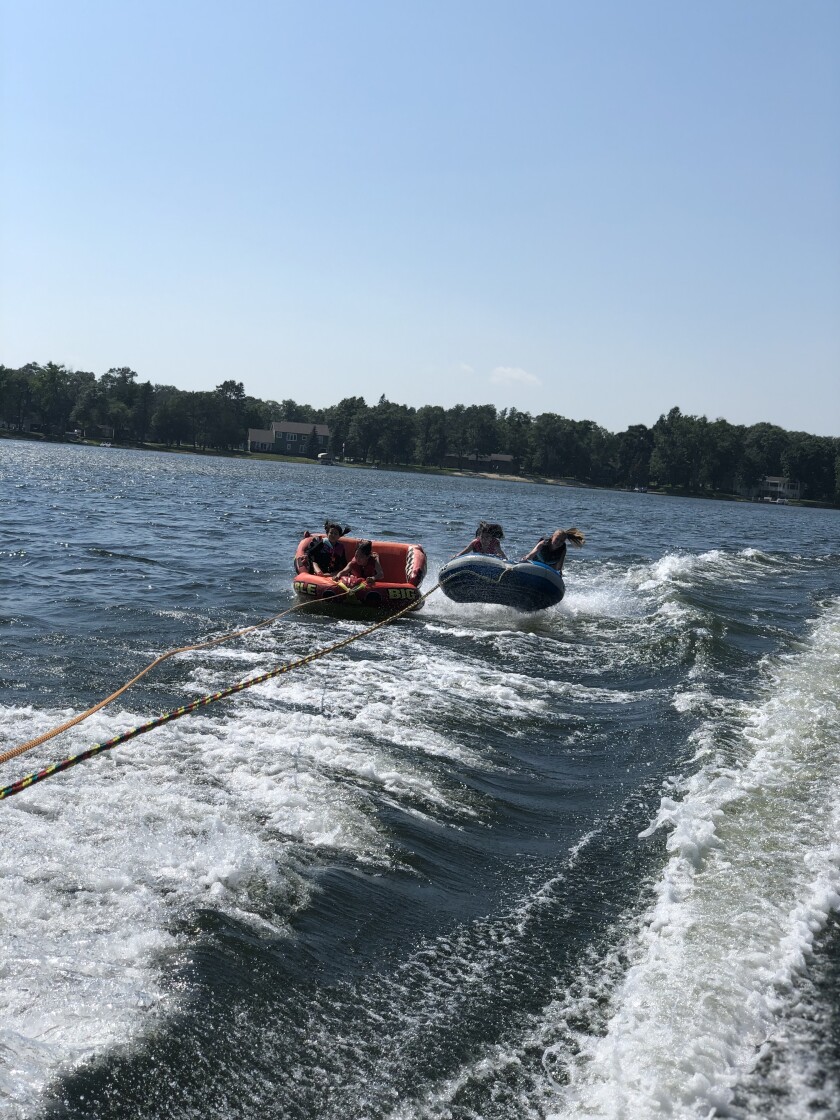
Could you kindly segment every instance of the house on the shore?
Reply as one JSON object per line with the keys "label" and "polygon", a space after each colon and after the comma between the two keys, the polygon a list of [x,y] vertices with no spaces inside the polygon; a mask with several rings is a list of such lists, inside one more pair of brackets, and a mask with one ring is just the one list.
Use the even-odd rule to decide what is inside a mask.
{"label": "house on the shore", "polygon": [[310,448],[314,452],[310,457],[316,458],[319,453],[326,450],[330,437],[330,428],[324,424],[319,424],[281,421],[272,423],[269,429],[248,429],[248,451],[272,452],[277,454],[306,456]]}
{"label": "house on the shore", "polygon": [[763,477],[757,486],[741,488],[740,492],[741,496],[756,500],[780,501],[799,500],[801,496],[801,486],[799,481],[792,480],[783,476],[768,476]]}
{"label": "house on the shore", "polygon": [[460,455],[448,452],[444,458],[443,466],[450,469],[469,470],[486,473],[519,474],[519,466],[513,455],[502,453],[494,453],[487,455],[480,455],[476,453]]}

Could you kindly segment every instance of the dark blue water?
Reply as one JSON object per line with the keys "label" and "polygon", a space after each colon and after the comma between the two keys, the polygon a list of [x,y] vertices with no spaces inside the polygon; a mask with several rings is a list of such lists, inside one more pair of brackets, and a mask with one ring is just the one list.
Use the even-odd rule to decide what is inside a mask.
{"label": "dark blue water", "polygon": [[[686,500],[504,482],[8,442],[0,443],[0,752],[39,734],[105,696],[162,651],[235,629],[292,606],[291,559],[301,532],[335,516],[368,537],[422,542],[430,556],[429,577],[471,537],[481,516],[503,522],[508,555],[524,553],[545,530],[577,524],[588,543],[569,557],[564,603],[540,615],[451,603],[436,591],[422,611],[323,659],[144,736],[0,803],[4,913],[0,930],[0,1108],[13,1117],[458,1117],[837,1116],[840,1112],[837,1041],[840,727],[840,518],[835,511]],[[361,624],[292,613],[266,629],[170,660],[85,724],[0,768],[2,785],[171,708],[356,633]]]}

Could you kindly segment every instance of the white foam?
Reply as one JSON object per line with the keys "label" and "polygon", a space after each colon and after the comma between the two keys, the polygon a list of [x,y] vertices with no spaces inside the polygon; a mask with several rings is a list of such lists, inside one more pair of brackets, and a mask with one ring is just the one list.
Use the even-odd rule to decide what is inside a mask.
{"label": "white foam", "polygon": [[790,1011],[816,937],[840,902],[840,812],[835,795],[840,776],[840,701],[836,688],[840,667],[840,607],[836,603],[823,615],[804,650],[781,660],[768,684],[768,698],[753,710],[741,730],[741,762],[739,766],[709,765],[683,784],[680,797],[664,797],[657,818],[643,836],[668,826],[669,860],[643,929],[628,949],[634,961],[616,992],[603,1036],[576,1037],[582,1055],[571,1056],[560,1043],[552,1047],[547,1058],[565,1068],[572,1084],[558,1099],[556,1117],[699,1117],[730,1108],[735,1085],[748,1074],[771,1031],[779,1046],[780,1012]]}
{"label": "white foam", "polygon": [[[415,719],[418,704],[448,725],[447,712],[466,698],[478,711],[490,701],[515,717],[535,708],[534,683],[526,677],[509,677],[502,666],[475,681],[454,656],[430,659],[415,635],[394,633],[350,659],[345,654],[247,690],[228,705],[193,714],[4,801],[0,815],[0,843],[6,856],[0,873],[0,888],[5,900],[0,935],[3,984],[0,993],[0,1100],[20,1116],[59,1067],[73,1065],[147,1029],[154,1014],[169,1014],[176,999],[165,984],[166,962],[185,947],[177,929],[201,907],[215,908],[276,936],[286,929],[271,899],[286,899],[279,913],[306,901],[306,887],[296,874],[295,848],[344,852],[362,861],[386,865],[394,858],[371,800],[392,804],[411,814],[441,816],[454,826],[476,812],[461,784],[441,788],[423,768],[422,756],[454,758],[491,769],[480,748],[431,731]],[[4,768],[4,782],[144,721],[144,714],[114,707]],[[11,742],[20,742],[50,728],[74,713],[26,707],[3,711]],[[218,657],[186,658],[187,690],[205,692],[237,678],[218,663],[231,651],[219,650]],[[240,661],[260,661],[257,672],[308,650],[312,635],[302,628],[285,633],[283,656],[262,657],[264,636],[253,634]],[[459,694],[447,696],[447,677]]]}
{"label": "white foam", "polygon": [[642,593],[664,592],[710,578],[725,579],[728,585],[735,583],[747,583],[759,578],[771,559],[755,549],[747,549],[736,552],[713,549],[699,553],[668,553],[654,562],[631,566],[626,573],[626,579],[629,585]]}
{"label": "white foam", "polygon": [[643,612],[644,605],[635,594],[631,593],[623,579],[617,578],[613,572],[607,572],[597,581],[570,581],[570,586],[565,595],[560,608],[563,613],[575,619],[600,618],[622,619],[637,616]]}

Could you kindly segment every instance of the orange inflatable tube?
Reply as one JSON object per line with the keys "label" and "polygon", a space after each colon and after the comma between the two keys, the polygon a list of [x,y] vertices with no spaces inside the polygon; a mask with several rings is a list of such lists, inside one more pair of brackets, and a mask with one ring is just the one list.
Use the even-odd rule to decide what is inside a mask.
{"label": "orange inflatable tube", "polygon": [[[298,598],[318,605],[319,609],[346,616],[369,617],[380,617],[399,612],[415,601],[417,610],[423,604],[418,589],[426,573],[427,561],[426,554],[420,545],[389,541],[372,541],[373,549],[378,555],[383,571],[384,579],[361,582],[351,587],[335,580],[332,576],[318,575],[307,571],[306,550],[312,539],[324,535],[307,533],[298,545],[294,560],[295,575],[292,589]],[[361,539],[345,536],[341,538],[348,561],[352,558]]]}

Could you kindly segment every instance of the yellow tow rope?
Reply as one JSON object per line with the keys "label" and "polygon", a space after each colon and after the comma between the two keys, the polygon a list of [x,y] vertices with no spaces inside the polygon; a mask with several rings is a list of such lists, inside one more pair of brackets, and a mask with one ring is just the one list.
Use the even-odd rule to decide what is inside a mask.
{"label": "yellow tow rope", "polygon": [[[338,650],[376,631],[416,608],[438,588],[437,584],[427,592],[398,612],[349,637],[282,666],[200,698],[185,706],[175,709],[92,747],[76,755],[65,758],[0,789],[0,800],[10,797],[49,777],[166,723],[258,684],[263,683]],[[294,607],[257,624],[203,643],[171,651],[155,660],[133,679],[106,699],[79,716],[39,738],[14,749],[0,757],[0,762],[29,750],[86,718],[118,696],[153,667],[175,653],[214,645],[228,637],[238,635],[260,627],[298,609]]]}
{"label": "yellow tow rope", "polygon": [[176,654],[204,649],[266,626],[292,612],[310,604],[305,601],[250,626],[224,634],[206,641],[173,649],[157,657],[135,676],[107,697],[85,711],[39,736],[0,754],[0,765],[7,761],[39,746],[90,717],[116,699],[155,667]]}

